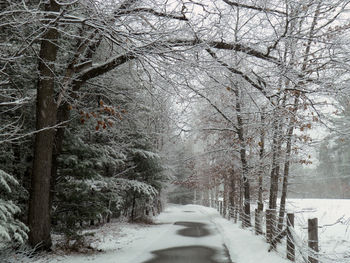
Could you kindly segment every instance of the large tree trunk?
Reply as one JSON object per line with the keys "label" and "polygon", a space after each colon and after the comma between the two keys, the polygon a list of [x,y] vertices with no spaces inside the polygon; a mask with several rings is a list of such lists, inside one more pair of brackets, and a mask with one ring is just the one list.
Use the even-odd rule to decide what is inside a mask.
{"label": "large tree trunk", "polygon": [[57,130],[55,134],[54,142],[54,146],[52,154],[51,180],[50,189],[50,207],[52,207],[55,191],[55,187],[57,179],[58,165],[58,158],[62,151],[64,139],[65,129],[66,126],[63,123],[69,120],[70,111],[69,110],[69,106],[67,103],[63,103],[58,109],[57,114],[57,122],[60,126]]}
{"label": "large tree trunk", "polygon": [[[43,36],[40,49],[39,60],[39,77],[37,89],[36,116],[36,128],[38,132],[35,137],[33,171],[31,182],[31,188],[29,204],[29,213],[28,220],[30,230],[29,239],[31,246],[40,246],[40,249],[49,249],[51,246],[51,238],[50,233],[51,229],[50,206],[50,182],[51,176],[52,154],[54,141],[55,131],[53,127],[56,123],[56,119],[57,107],[54,98],[54,88],[55,84],[54,63],[55,63],[58,49],[56,42],[59,36],[58,32],[54,27],[50,27]],[[60,6],[53,0],[47,4],[44,10],[52,12],[59,12]]]}

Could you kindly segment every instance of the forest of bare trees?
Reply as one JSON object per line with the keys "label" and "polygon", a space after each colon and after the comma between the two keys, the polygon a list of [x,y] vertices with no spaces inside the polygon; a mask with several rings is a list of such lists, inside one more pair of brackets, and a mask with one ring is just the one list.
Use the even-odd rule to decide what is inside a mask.
{"label": "forest of bare trees", "polygon": [[[192,199],[205,204],[220,197],[243,214],[243,226],[251,226],[251,204],[257,203],[259,214],[266,208],[279,210],[276,216],[282,225],[285,215],[285,206],[290,183],[299,183],[292,167],[312,167],[315,158],[319,159],[316,181],[327,160],[336,159],[337,174],[342,176],[341,185],[347,184],[349,120],[349,35],[350,31],[349,0],[270,1],[196,0],[111,0],[105,1],[83,0],[13,1],[2,0],[0,4],[0,161],[0,237],[9,247],[28,242],[33,247],[49,250],[52,244],[52,232],[64,233],[68,239],[78,238],[78,232],[88,225],[105,222],[122,215],[134,220],[161,211],[161,203],[170,181],[180,190],[174,200],[188,202]],[[322,129],[332,132],[321,145],[312,137]],[[320,154],[313,154],[315,146]],[[196,189],[191,194],[185,189]]]}

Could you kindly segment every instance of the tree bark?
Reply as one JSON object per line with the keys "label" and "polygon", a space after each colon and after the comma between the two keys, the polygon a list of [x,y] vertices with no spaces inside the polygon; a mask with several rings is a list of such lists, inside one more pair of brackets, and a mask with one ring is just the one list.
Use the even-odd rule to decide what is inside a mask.
{"label": "tree bark", "polygon": [[[288,182],[289,173],[290,159],[291,152],[292,138],[293,132],[294,130],[293,117],[291,117],[288,130],[287,137],[286,155],[285,159],[284,170],[283,178],[282,193],[280,203],[280,207],[278,223],[278,233],[282,230],[285,211],[286,200],[287,196]],[[298,98],[295,98],[295,109],[294,113],[296,111],[298,102]]]}
{"label": "tree bark", "polygon": [[224,184],[223,201],[223,217],[225,218],[226,216],[228,204],[228,193],[229,191],[228,186],[229,188],[228,183],[228,176],[229,175],[225,174],[223,180],[224,178]]}
{"label": "tree bark", "polygon": [[263,183],[264,165],[263,158],[264,160],[265,148],[265,118],[265,114],[263,111],[261,114],[261,124],[260,139],[259,146],[260,144],[259,158],[260,162],[259,166],[258,179],[258,196],[257,207],[255,217],[255,226],[256,234],[261,234],[263,233],[262,228],[262,215],[264,207],[263,196]]}
{"label": "tree bark", "polygon": [[278,159],[277,161],[278,155],[278,146],[280,133],[279,132],[279,121],[277,116],[275,116],[275,118],[273,126],[274,132],[273,136],[272,149],[273,153],[272,160],[272,166],[270,180],[270,184],[269,205],[269,209],[276,209],[277,205],[278,185],[278,176],[279,178],[278,171],[280,169],[277,169],[278,163]]}
{"label": "tree bark", "polygon": [[283,116],[279,112],[286,107],[286,103],[287,97],[285,94],[282,100],[281,105],[276,101],[276,108],[274,112],[275,118],[273,124],[273,128],[274,130],[272,146],[273,155],[271,175],[270,188],[269,209],[277,209],[277,201],[279,185],[280,167],[280,161],[281,151],[283,140]]}
{"label": "tree bark", "polygon": [[[56,44],[59,34],[55,27],[49,27],[44,35],[41,44],[39,58],[39,77],[37,89],[36,114],[36,129],[38,132],[35,137],[34,153],[33,168],[33,172],[31,180],[31,187],[29,205],[29,214],[28,219],[30,231],[29,236],[29,241],[31,246],[48,250],[51,246],[51,238],[50,233],[51,229],[50,206],[50,184],[52,161],[52,154],[54,141],[55,131],[53,127],[56,123],[57,106],[54,100],[54,89],[55,83],[54,64],[56,59],[58,48]],[[45,11],[52,12],[60,12],[60,5],[52,0],[45,6]],[[48,18],[54,18],[52,14]]]}
{"label": "tree bark", "polygon": [[58,109],[57,114],[57,122],[60,126],[57,130],[55,134],[53,150],[52,155],[51,179],[50,188],[50,207],[52,207],[54,197],[55,193],[55,187],[57,179],[58,165],[58,158],[62,151],[64,139],[65,130],[66,126],[62,123],[68,120],[69,120],[70,113],[69,108],[67,103],[63,103]]}
{"label": "tree bark", "polygon": [[287,147],[286,158],[285,162],[283,179],[282,192],[280,203],[279,217],[278,222],[278,232],[282,231],[284,218],[287,193],[288,184],[289,170],[290,159],[291,139],[289,140],[288,138]]}
{"label": "tree bark", "polygon": [[244,213],[243,218],[243,227],[247,227],[251,226],[250,217],[250,185],[249,180],[247,176],[248,170],[246,154],[246,145],[245,141],[244,134],[243,120],[241,114],[241,105],[240,100],[241,98],[240,93],[238,87],[235,87],[234,91],[235,93],[236,101],[237,123],[238,136],[240,143],[240,156],[242,167],[242,175],[244,196],[243,213]]}
{"label": "tree bark", "polygon": [[292,142],[292,138],[295,124],[294,123],[294,116],[298,110],[300,93],[298,93],[295,98],[294,100],[294,104],[288,127],[287,134],[287,138],[286,153],[285,160],[283,177],[282,192],[280,203],[280,207],[278,223],[278,230],[280,231],[282,230],[285,211],[286,200],[287,196],[288,185],[289,171],[290,161]]}
{"label": "tree bark", "polygon": [[235,192],[236,186],[234,170],[232,168],[229,178],[230,187],[229,192],[229,214],[230,218],[233,217],[235,221],[235,215],[234,217],[235,210],[236,201],[235,203],[236,194],[236,190]]}
{"label": "tree bark", "polygon": [[263,210],[264,205],[263,202],[263,178],[264,168],[264,164],[263,160],[265,152],[265,133],[264,129],[265,123],[265,114],[263,111],[261,114],[261,124],[262,126],[260,136],[260,148],[259,155],[260,163],[258,179],[258,208],[258,212],[262,212]]}
{"label": "tree bark", "polygon": [[134,222],[135,218],[135,212],[136,198],[136,194],[134,191],[133,196],[132,204],[131,217],[131,222]]}

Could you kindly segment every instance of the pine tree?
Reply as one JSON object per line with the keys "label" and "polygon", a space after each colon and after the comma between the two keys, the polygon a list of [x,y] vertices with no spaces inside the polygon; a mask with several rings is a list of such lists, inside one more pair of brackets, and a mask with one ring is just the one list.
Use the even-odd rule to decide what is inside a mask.
{"label": "pine tree", "polygon": [[20,208],[11,200],[7,197],[12,193],[12,187],[18,184],[17,180],[12,176],[2,170],[0,170],[0,226],[0,249],[3,249],[14,244],[18,245],[22,244],[27,240],[28,236],[27,237],[28,228],[21,222],[15,218],[16,214],[20,212]]}

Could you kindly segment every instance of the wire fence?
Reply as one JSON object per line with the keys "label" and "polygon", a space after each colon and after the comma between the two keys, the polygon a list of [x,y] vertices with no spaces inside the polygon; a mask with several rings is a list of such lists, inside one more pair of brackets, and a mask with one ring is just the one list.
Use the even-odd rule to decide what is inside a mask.
{"label": "wire fence", "polygon": [[257,235],[265,236],[266,242],[269,243],[269,251],[274,251],[292,262],[301,263],[350,263],[350,251],[342,253],[323,251],[319,248],[319,242],[318,231],[324,226],[318,226],[318,218],[308,219],[308,224],[297,230],[294,225],[295,217],[294,213],[284,213],[284,217],[280,219],[276,210],[268,209],[261,211],[257,209],[250,214],[246,214],[243,209],[239,207],[225,206],[223,201],[210,200],[205,203],[214,208],[216,208],[221,215],[235,223],[240,223],[242,227],[253,232]]}

